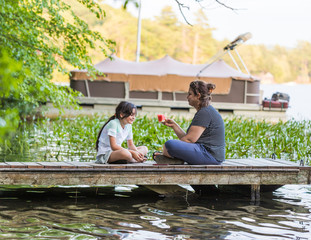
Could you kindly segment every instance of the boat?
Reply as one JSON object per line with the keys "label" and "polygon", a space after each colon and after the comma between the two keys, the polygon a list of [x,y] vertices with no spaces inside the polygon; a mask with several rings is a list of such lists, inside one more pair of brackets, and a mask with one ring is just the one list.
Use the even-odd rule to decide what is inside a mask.
{"label": "boat", "polygon": [[288,94],[279,92],[275,92],[274,94],[273,92],[271,99],[269,99],[265,98],[262,102],[263,109],[274,109],[278,108],[279,109],[284,110],[288,109],[289,105],[290,96]]}

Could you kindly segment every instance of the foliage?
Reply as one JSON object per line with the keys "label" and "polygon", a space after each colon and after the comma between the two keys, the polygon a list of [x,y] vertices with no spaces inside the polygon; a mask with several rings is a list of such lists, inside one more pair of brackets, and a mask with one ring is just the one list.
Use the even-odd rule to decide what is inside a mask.
{"label": "foliage", "polygon": [[[58,0],[30,0],[12,1],[0,0],[0,46],[5,46],[8,57],[14,59],[22,64],[21,69],[15,72],[14,79],[22,79],[16,88],[17,81],[11,81],[12,85],[8,87],[0,89],[2,111],[10,111],[12,117],[17,112],[21,115],[26,115],[41,103],[49,101],[58,107],[73,106],[76,102],[76,97],[79,93],[75,93],[68,87],[58,87],[50,82],[54,68],[68,74],[68,70],[64,68],[63,63],[67,62],[73,67],[89,69],[91,73],[95,74],[91,58],[88,54],[88,49],[100,49],[101,53],[106,56],[111,52],[114,45],[112,41],[106,39],[98,32],[90,30],[86,22],[82,20],[72,11],[71,7],[66,1]],[[75,3],[86,8],[98,18],[103,18],[105,14],[96,1],[90,0],[76,0]],[[8,65],[8,70],[15,62],[3,59]],[[12,129],[14,124],[6,127]],[[5,57],[2,53],[1,59]]]}
{"label": "foliage", "polygon": [[4,49],[0,49],[0,143],[3,143],[3,139],[7,137],[12,132],[16,129],[18,124],[19,118],[18,112],[15,108],[7,108],[5,99],[16,96],[18,91],[17,90],[22,82],[21,76],[20,72],[22,67],[22,64],[9,57],[8,53]]}
{"label": "foliage", "polygon": [[[96,155],[95,144],[98,132],[103,124],[107,121],[108,116],[103,116],[95,115],[92,117],[86,116],[82,116],[71,119],[68,118],[51,121],[49,119],[37,120],[32,123],[23,122],[18,134],[13,140],[12,147],[5,144],[0,144],[2,158],[0,160],[13,161],[93,161]],[[272,154],[276,154],[277,158],[281,158],[294,161],[301,159],[311,160],[311,121],[292,121],[273,123],[263,121],[259,122],[252,119],[237,118],[229,119],[225,119],[226,135],[226,158],[247,158],[251,157],[264,158],[271,158]],[[138,116],[133,125],[134,135],[134,141],[137,146],[144,145],[148,147],[149,151],[148,158],[152,159],[152,152],[156,150],[160,150],[167,139],[177,139],[172,129],[164,126],[158,122],[156,117],[150,117],[146,116]],[[175,120],[180,124],[183,129],[186,129],[190,123],[190,120],[179,118]]]}
{"label": "foliage", "polygon": [[227,155],[228,158],[253,157],[271,157],[273,153],[279,158],[286,158],[292,160],[302,159],[311,157],[311,121],[296,121],[292,120],[285,122],[280,121],[277,123],[272,123],[263,121],[259,122],[252,119],[248,119],[239,118],[225,121],[226,133]]}

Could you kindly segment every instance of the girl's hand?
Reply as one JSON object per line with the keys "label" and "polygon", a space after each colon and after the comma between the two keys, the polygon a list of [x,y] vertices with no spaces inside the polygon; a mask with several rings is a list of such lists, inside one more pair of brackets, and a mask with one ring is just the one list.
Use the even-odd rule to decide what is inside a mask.
{"label": "girl's hand", "polygon": [[132,157],[138,162],[144,162],[146,160],[143,154],[137,151],[132,151],[131,154],[132,152]]}

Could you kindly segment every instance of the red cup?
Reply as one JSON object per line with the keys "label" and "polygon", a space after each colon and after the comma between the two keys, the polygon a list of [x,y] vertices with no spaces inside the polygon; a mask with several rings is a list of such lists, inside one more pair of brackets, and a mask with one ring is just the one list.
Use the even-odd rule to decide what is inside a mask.
{"label": "red cup", "polygon": [[165,120],[165,116],[163,114],[159,114],[157,115],[158,119],[159,122],[163,122]]}

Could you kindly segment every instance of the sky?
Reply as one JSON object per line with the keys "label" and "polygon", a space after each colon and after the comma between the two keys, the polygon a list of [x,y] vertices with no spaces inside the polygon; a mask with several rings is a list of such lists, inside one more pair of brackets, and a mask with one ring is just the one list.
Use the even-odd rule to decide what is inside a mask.
{"label": "sky", "polygon": [[[213,0],[205,0],[201,2],[211,27],[216,28],[213,32],[213,36],[218,40],[225,40],[223,39],[233,40],[239,35],[248,32],[252,33],[252,38],[246,43],[253,44],[264,44],[268,46],[277,45],[292,48],[296,46],[299,40],[302,40],[311,42],[311,33],[310,29],[311,21],[311,0],[219,0],[236,10],[232,10],[218,4]],[[185,22],[182,15],[179,10],[175,0],[141,0],[141,18],[151,18],[160,15],[161,9],[165,6],[172,6],[174,11],[181,21]],[[193,0],[178,0],[189,5],[190,10],[184,9],[184,14],[190,23],[194,23],[195,15],[200,6]],[[128,9],[134,16],[138,16],[138,10],[133,7],[129,6]],[[106,0],[107,3],[113,4],[116,0]]]}

